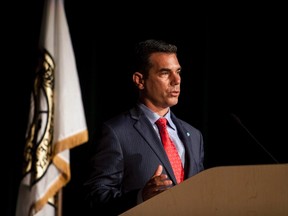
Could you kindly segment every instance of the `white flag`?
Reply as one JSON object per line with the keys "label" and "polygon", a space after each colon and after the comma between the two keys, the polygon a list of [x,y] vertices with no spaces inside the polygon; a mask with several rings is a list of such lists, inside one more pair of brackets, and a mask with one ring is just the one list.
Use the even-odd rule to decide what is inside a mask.
{"label": "white flag", "polygon": [[69,150],[88,141],[88,133],[77,71],[75,58],[74,54],[64,7],[64,0],[47,0],[45,3],[42,23],[40,43],[41,53],[39,56],[39,65],[36,71],[33,91],[31,98],[29,121],[26,137],[26,142],[24,154],[23,178],[20,184],[17,203],[16,216],[30,216],[35,215],[52,216],[56,215],[57,209],[56,200],[56,195],[70,180],[70,159]]}

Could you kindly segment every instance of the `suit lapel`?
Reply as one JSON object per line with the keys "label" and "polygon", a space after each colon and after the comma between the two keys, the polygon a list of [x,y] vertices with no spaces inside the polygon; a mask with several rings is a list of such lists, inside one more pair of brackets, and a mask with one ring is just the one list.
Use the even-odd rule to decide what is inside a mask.
{"label": "suit lapel", "polygon": [[164,167],[164,168],[167,172],[167,174],[171,180],[175,183],[176,183],[176,179],[174,175],[173,171],[168,158],[162,144],[149,120],[146,117],[140,110],[135,110],[134,108],[131,112],[133,118],[137,120],[135,124],[134,125],[135,128],[142,137],[154,152],[162,163]]}

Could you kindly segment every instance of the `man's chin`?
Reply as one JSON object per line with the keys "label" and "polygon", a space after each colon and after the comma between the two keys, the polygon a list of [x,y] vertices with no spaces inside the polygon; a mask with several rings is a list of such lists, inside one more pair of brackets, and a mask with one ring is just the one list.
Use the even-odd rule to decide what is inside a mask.
{"label": "man's chin", "polygon": [[177,99],[175,98],[174,98],[170,100],[169,101],[168,103],[170,107],[176,105],[178,102],[178,97]]}

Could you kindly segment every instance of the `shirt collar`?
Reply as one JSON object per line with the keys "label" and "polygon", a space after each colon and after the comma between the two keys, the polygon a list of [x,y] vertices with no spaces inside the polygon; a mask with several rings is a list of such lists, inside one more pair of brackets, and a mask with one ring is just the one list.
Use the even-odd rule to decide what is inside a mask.
{"label": "shirt collar", "polygon": [[[151,124],[155,124],[155,123],[161,116],[154,112],[150,110],[147,106],[142,103],[138,102],[140,103],[137,104],[139,107],[144,113],[148,119],[151,123]],[[165,117],[167,120],[169,126],[174,130],[176,129],[176,128],[174,124],[171,119],[171,116],[170,107],[168,111],[163,117]]]}

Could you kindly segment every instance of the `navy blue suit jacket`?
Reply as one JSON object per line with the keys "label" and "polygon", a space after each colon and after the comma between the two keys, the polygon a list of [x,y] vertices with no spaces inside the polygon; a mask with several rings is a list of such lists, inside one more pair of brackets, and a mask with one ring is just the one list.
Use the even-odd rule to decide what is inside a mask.
{"label": "navy blue suit jacket", "polygon": [[[137,194],[154,174],[159,164],[163,164],[163,172],[176,184],[176,180],[167,156],[158,135],[149,121],[142,111],[138,108],[134,108],[104,123],[102,131],[101,138],[94,143],[96,151],[93,154],[91,163],[92,169],[91,175],[85,185],[87,191],[89,202],[91,207],[95,208],[98,214],[103,211],[107,215],[116,215],[129,209],[137,205]],[[179,137],[183,143],[185,148],[185,179],[186,179],[198,173],[204,169],[203,162],[204,158],[203,139],[201,132],[186,122],[177,118],[171,111],[171,118],[177,128]]]}

